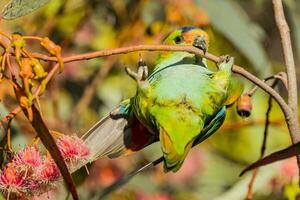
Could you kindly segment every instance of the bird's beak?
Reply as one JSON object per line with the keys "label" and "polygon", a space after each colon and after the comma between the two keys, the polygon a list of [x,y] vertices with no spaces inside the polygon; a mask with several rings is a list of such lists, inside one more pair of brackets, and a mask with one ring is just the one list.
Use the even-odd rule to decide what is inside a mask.
{"label": "bird's beak", "polygon": [[202,50],[203,50],[204,54],[206,53],[208,47],[206,42],[204,36],[198,36],[194,39],[193,46],[194,46]]}

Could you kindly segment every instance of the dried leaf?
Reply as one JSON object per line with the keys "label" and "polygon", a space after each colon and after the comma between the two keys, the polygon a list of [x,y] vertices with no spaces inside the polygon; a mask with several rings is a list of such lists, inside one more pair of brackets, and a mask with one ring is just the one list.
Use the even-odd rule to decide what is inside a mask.
{"label": "dried leaf", "polygon": [[5,7],[2,11],[1,15],[2,15],[3,18],[7,20],[11,20],[25,15],[37,9],[46,4],[49,0],[11,0]]}

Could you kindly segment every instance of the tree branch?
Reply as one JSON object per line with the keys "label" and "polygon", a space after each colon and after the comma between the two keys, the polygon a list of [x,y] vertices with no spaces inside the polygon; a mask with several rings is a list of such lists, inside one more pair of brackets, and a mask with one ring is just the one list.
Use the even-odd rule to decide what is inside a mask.
{"label": "tree branch", "polygon": [[[66,63],[75,61],[92,59],[93,58],[109,56],[120,54],[125,54],[133,52],[142,51],[183,51],[195,54],[195,55],[199,55],[208,59],[216,63],[219,62],[219,57],[214,55],[207,52],[205,53],[201,50],[192,46],[167,45],[139,45],[135,46],[131,46],[107,50],[103,50],[89,53],[80,54],[63,58],[63,61]],[[290,109],[281,96],[273,89],[263,81],[258,78],[238,65],[234,65],[232,72],[239,74],[250,81],[257,85],[262,89],[273,97],[278,103],[282,109],[285,115],[288,119],[292,118]],[[45,55],[37,53],[32,53],[32,56],[38,59],[41,59],[45,61],[56,61],[58,60],[54,57],[45,56]]]}
{"label": "tree branch", "polygon": [[288,81],[288,103],[293,111],[295,113],[296,113],[298,109],[297,94],[297,84],[295,67],[291,42],[289,26],[288,25],[285,18],[282,2],[281,0],[273,0],[274,13],[277,26],[280,34],[284,57],[285,62]]}
{"label": "tree branch", "polygon": [[[208,59],[216,63],[219,62],[220,58],[214,55],[207,52],[205,53],[201,50],[192,46],[167,45],[139,45],[135,46],[132,46],[113,49],[97,51],[95,52],[80,54],[72,56],[64,57],[63,60],[65,63],[82,60],[86,60],[94,58],[101,57],[123,54],[140,51],[183,51],[195,54],[195,55],[199,55]],[[258,86],[274,98],[281,108],[285,116],[289,128],[292,123],[294,117],[292,111],[283,98],[272,88],[263,81],[258,78],[238,65],[234,65],[232,69],[233,72],[238,74],[242,76]],[[45,61],[57,61],[57,57],[52,57],[37,53],[32,53],[31,56]],[[51,70],[45,80],[47,84],[59,70],[59,66],[57,63]],[[5,117],[2,121],[2,123],[7,121],[10,117]],[[35,98],[38,94],[38,91],[41,91],[39,87],[34,96]],[[14,114],[21,110],[16,108]]]}
{"label": "tree branch", "polygon": [[[280,34],[283,51],[284,58],[286,66],[286,70],[288,83],[288,105],[291,111],[292,119],[288,120],[288,125],[291,137],[294,144],[300,141],[300,135],[299,122],[297,117],[298,115],[298,106],[297,87],[296,72],[295,67],[292,47],[291,42],[289,26],[288,25],[285,18],[282,0],[272,0],[275,20]],[[297,163],[300,172],[300,154],[297,157]]]}

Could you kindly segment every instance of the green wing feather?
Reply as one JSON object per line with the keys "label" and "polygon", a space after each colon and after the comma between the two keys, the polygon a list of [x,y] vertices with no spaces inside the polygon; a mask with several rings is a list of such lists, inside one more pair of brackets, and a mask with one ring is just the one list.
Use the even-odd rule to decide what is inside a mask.
{"label": "green wing feather", "polygon": [[224,121],[226,116],[226,108],[224,107],[222,107],[220,111],[213,117],[214,118],[208,121],[208,122],[204,127],[199,135],[194,141],[193,146],[195,146],[199,144],[210,136],[214,133],[220,128]]}

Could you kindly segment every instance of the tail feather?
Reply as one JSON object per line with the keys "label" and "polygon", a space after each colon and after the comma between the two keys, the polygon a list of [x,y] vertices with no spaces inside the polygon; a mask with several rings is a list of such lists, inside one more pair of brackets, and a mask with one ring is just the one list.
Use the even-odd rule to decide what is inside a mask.
{"label": "tail feather", "polygon": [[110,156],[115,157],[122,153],[125,149],[124,142],[123,143],[124,138],[124,134],[130,130],[126,130],[126,126],[128,125],[128,119],[124,118],[113,119],[110,115],[108,115],[92,127],[82,138],[87,146],[90,148],[91,154],[90,158],[92,162],[93,161],[102,156]]}
{"label": "tail feather", "polygon": [[167,133],[163,128],[161,128],[160,133],[160,137],[161,145],[164,156],[164,168],[166,172],[171,171],[175,172],[179,170],[182,165],[184,160],[192,146],[193,142],[192,141],[186,145],[184,150],[182,154],[178,153],[174,147],[174,145]]}

